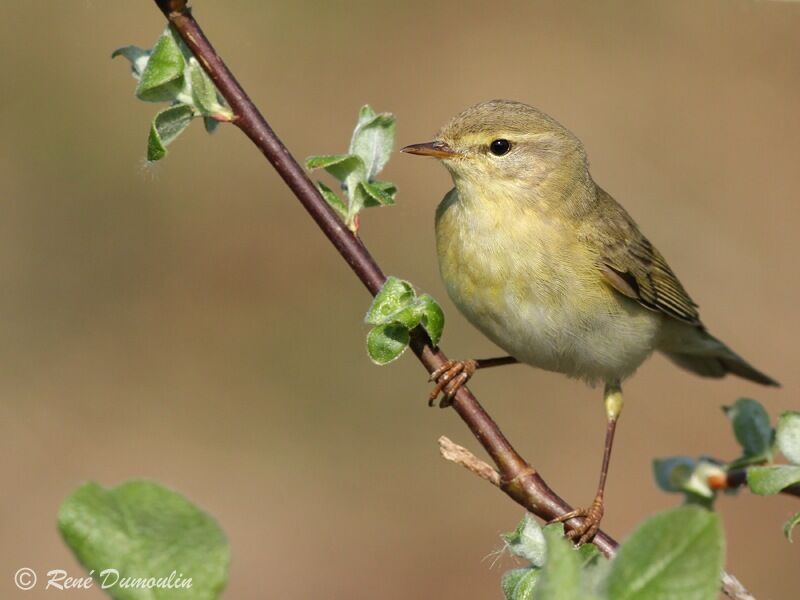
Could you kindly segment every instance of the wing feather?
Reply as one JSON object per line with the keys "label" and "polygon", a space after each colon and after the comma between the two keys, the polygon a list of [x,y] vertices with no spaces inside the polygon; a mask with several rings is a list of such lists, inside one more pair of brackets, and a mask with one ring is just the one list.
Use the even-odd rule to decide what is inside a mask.
{"label": "wing feather", "polygon": [[[602,218],[604,235],[589,234],[594,246],[598,247],[601,271],[606,280],[616,291],[639,302],[642,306],[693,325],[702,326],[696,304],[690,297],[661,254],[639,230],[632,218],[613,198],[598,186],[597,190],[598,210],[597,218]],[[598,230],[589,227],[587,231]]]}

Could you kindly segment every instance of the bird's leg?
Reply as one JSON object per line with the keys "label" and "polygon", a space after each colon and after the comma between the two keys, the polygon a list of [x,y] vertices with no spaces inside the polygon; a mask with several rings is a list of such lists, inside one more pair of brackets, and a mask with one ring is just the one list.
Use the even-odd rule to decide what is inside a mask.
{"label": "bird's leg", "polygon": [[429,380],[436,383],[429,396],[429,406],[432,406],[441,393],[442,398],[438,406],[443,408],[449,406],[456,393],[472,376],[479,369],[518,363],[516,359],[510,356],[485,359],[473,359],[462,361],[456,361],[448,360],[431,374]]}
{"label": "bird's leg", "polygon": [[604,490],[606,482],[616,426],[623,404],[622,390],[618,383],[605,385],[604,397],[607,425],[602,465],[597,492],[594,500],[589,508],[576,510],[558,517],[552,522],[564,522],[575,517],[583,517],[582,523],[577,527],[570,530],[567,534],[568,539],[577,539],[579,545],[590,541],[598,531],[600,522],[604,513]]}

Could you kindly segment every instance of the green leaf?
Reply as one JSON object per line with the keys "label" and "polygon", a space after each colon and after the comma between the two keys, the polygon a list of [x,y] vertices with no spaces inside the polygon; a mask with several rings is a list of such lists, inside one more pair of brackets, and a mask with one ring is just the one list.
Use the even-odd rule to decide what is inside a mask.
{"label": "green leaf", "polygon": [[391,154],[394,141],[395,129],[395,117],[388,113],[377,114],[367,105],[360,110],[358,121],[352,136],[349,150],[350,154],[358,155],[362,160],[365,167],[365,180],[370,181],[383,169]]}
{"label": "green leaf", "polygon": [[547,558],[536,591],[536,600],[582,600],[580,561],[578,553],[574,551],[573,547],[563,536],[563,524],[547,525],[543,530],[547,545]]}
{"label": "green leaf", "polygon": [[341,154],[339,155],[331,155],[311,156],[306,159],[306,168],[311,170],[319,168],[323,168],[341,182],[346,182],[352,174],[360,175],[359,179],[363,179],[364,165],[359,157],[349,154]]}
{"label": "green leaf", "polygon": [[317,188],[324,199],[336,212],[342,219],[345,219],[347,215],[347,207],[337,194],[323,183],[317,180],[316,184]]}
{"label": "green leaf", "polygon": [[722,408],[732,422],[735,435],[737,440],[743,448],[744,457],[747,463],[771,459],[774,434],[767,412],[759,402],[746,398],[741,398],[732,406]]}
{"label": "green leaf", "polygon": [[376,325],[392,323],[395,319],[395,315],[413,304],[416,294],[412,285],[408,282],[393,276],[389,276],[374,299],[365,318],[366,323]]}
{"label": "green leaf", "polygon": [[719,574],[723,564],[723,539],[720,519],[716,514],[695,506],[687,506],[657,514],[643,523],[621,547],[611,567],[607,586],[609,600],[645,600],[679,598],[683,600],[715,600],[719,592]]}
{"label": "green leaf", "polygon": [[188,71],[191,84],[191,93],[195,107],[201,114],[205,115],[222,112],[226,113],[230,113],[219,101],[217,91],[214,84],[196,59],[193,56],[189,61]]}
{"label": "green leaf", "polygon": [[126,46],[115,50],[111,56],[112,59],[118,56],[122,56],[128,60],[131,64],[131,69],[133,77],[138,81],[140,79],[150,57],[151,51],[146,49],[140,48],[136,46]]}
{"label": "green leaf", "polygon": [[151,102],[174,101],[184,86],[184,76],[185,60],[177,39],[173,32],[171,27],[167,27],[162,34],[152,52],[139,81],[136,91],[137,97],[142,100]]}
{"label": "green leaf", "polygon": [[779,493],[783,489],[792,485],[800,483],[800,466],[786,465],[778,465],[776,466],[752,467],[747,470],[747,482],[751,491],[759,495],[771,495]]}
{"label": "green leaf", "polygon": [[533,600],[535,586],[541,572],[539,569],[531,568],[520,568],[507,571],[503,576],[501,582],[501,586],[506,600]]}
{"label": "green leaf", "polygon": [[793,542],[792,535],[792,531],[794,527],[800,524],[800,512],[798,512],[789,519],[784,525],[784,534],[789,541],[789,542]]}
{"label": "green leaf", "polygon": [[419,297],[418,301],[421,307],[422,315],[421,323],[431,339],[434,347],[440,342],[443,331],[445,320],[443,311],[438,303],[429,294],[424,294]]}
{"label": "green leaf", "polygon": [[531,513],[526,513],[513,532],[500,535],[510,552],[515,555],[526,560],[536,567],[542,567],[545,563],[547,545],[541,528]]}
{"label": "green leaf", "polygon": [[781,414],[778,421],[777,427],[776,438],[777,446],[786,458],[793,464],[800,465],[800,412],[792,411],[788,411]]}
{"label": "green leaf", "polygon": [[[210,600],[220,597],[228,578],[229,549],[223,532],[212,518],[198,509],[182,496],[153,482],[131,481],[107,490],[95,483],[84,484],[68,497],[59,510],[58,525],[63,538],[81,563],[93,576],[100,586],[109,585],[106,591],[116,600],[171,599]],[[191,588],[167,588],[163,586],[150,590],[113,584],[117,576],[114,571],[104,573],[106,569],[117,570],[119,578],[168,578],[173,572],[183,580],[191,578]]]}
{"label": "green leaf", "polygon": [[372,328],[367,335],[367,351],[370,358],[373,362],[379,365],[384,365],[396,359],[404,352],[408,345],[410,338],[408,329],[401,325],[392,323],[385,325],[379,325]]}
{"label": "green leaf", "polygon": [[388,193],[375,183],[361,181],[358,185],[362,186],[366,195],[364,202],[364,206],[369,207],[391,205],[395,203],[394,195]]}
{"label": "green leaf", "polygon": [[166,155],[166,147],[186,129],[195,115],[191,106],[179,104],[159,112],[153,120],[148,140],[147,161],[158,161]]}

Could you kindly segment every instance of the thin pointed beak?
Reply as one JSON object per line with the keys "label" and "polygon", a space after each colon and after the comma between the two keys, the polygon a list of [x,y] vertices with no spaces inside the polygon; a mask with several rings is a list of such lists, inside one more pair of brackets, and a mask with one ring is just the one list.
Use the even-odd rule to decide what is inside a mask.
{"label": "thin pointed beak", "polygon": [[442,141],[433,141],[431,142],[421,143],[409,145],[401,149],[401,152],[424,156],[429,156],[439,158],[452,158],[460,155],[455,151]]}

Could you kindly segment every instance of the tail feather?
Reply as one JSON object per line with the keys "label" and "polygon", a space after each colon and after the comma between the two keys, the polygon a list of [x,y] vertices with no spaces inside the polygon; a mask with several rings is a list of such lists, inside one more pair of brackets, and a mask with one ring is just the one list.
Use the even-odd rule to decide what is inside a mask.
{"label": "tail feather", "polygon": [[704,330],[698,328],[692,338],[694,343],[686,344],[687,338],[682,336],[682,344],[672,344],[667,348],[661,348],[662,352],[677,365],[704,377],[720,378],[730,373],[753,382],[769,386],[781,386],[777,381],[755,368],[720,341],[709,334]]}

